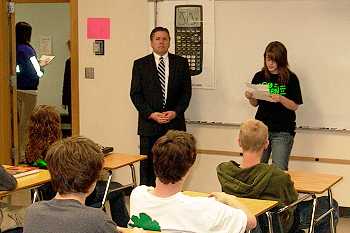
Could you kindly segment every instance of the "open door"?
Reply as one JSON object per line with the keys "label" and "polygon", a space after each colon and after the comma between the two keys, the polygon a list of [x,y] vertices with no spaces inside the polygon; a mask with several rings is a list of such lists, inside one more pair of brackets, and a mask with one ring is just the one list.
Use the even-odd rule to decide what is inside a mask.
{"label": "open door", "polygon": [[0,0],[0,164],[16,164],[19,162],[18,149],[18,132],[17,101],[16,78],[16,58],[15,25],[15,13],[10,9],[15,9],[14,3],[18,4],[23,3],[68,3],[70,7],[70,17],[71,33],[70,37],[71,43],[71,84],[72,92],[71,96],[72,100],[72,135],[79,135],[79,103],[78,98],[79,94],[78,87],[78,26],[78,18],[77,14],[78,0],[43,0],[39,1],[35,0]]}
{"label": "open door", "polygon": [[12,12],[14,3],[10,1],[1,0],[0,5],[0,20],[1,24],[0,29],[0,43],[1,41],[0,50],[0,101],[1,99],[0,109],[0,164],[13,164],[16,152],[11,148],[16,148],[17,142],[17,134],[13,134],[14,130],[12,129],[17,129],[17,121],[13,116],[17,116],[16,107],[16,102],[14,107],[13,105],[13,100],[16,99],[16,95],[15,86],[12,85],[15,75],[15,63],[16,59],[14,51],[13,39],[14,31],[12,26],[14,21]]}

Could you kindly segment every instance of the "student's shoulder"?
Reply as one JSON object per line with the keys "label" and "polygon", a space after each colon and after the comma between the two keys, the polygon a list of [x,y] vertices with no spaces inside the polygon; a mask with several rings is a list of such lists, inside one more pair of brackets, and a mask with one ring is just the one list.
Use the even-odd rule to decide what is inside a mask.
{"label": "student's shoulder", "polygon": [[254,84],[258,84],[259,82],[263,82],[265,80],[265,76],[264,71],[260,70],[261,71],[256,72],[253,77],[252,83]]}
{"label": "student's shoulder", "polygon": [[116,232],[117,224],[102,210],[103,209],[86,206],[85,205],[82,213],[80,217],[79,215],[79,221],[86,223],[88,222],[89,224],[99,230],[103,229],[103,232]]}
{"label": "student's shoulder", "polygon": [[143,185],[142,185],[135,187],[132,191],[130,197],[132,199],[137,198],[141,196],[143,197],[143,196],[147,195],[147,193],[151,190],[155,188]]}
{"label": "student's shoulder", "polygon": [[289,72],[289,80],[293,82],[298,82],[299,80],[296,74],[290,70],[288,70]]}
{"label": "student's shoulder", "polygon": [[272,173],[273,171],[272,178],[273,178],[278,181],[283,182],[283,181],[288,182],[292,182],[291,179],[290,175],[285,171],[281,170],[279,167],[274,164],[270,164],[272,165],[268,165],[272,167]]}
{"label": "student's shoulder", "polygon": [[19,44],[21,45],[17,45],[17,53],[21,53],[30,55],[34,55],[35,54],[34,50],[31,46],[24,44]]}

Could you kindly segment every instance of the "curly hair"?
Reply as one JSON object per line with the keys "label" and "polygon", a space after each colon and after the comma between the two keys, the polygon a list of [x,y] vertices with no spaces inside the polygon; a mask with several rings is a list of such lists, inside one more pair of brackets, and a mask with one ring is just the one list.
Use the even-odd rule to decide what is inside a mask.
{"label": "curly hair", "polygon": [[54,107],[46,105],[38,105],[33,111],[30,117],[28,131],[29,129],[29,140],[26,149],[25,154],[26,162],[31,163],[35,162],[39,159],[45,159],[46,153],[51,144],[61,139],[62,134],[61,131],[60,116],[58,112]]}

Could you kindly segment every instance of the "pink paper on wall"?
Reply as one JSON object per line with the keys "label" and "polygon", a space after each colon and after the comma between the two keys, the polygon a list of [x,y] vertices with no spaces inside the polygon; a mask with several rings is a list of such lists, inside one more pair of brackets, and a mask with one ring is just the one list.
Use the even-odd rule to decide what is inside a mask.
{"label": "pink paper on wall", "polygon": [[87,21],[87,38],[90,39],[110,39],[110,19],[108,18],[88,18]]}

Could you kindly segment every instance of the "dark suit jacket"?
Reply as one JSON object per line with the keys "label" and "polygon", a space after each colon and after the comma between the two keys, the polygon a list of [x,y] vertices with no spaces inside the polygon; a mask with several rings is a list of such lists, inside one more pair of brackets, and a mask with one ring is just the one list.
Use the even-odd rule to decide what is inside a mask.
{"label": "dark suit jacket", "polygon": [[[163,109],[162,102],[162,92],[160,82],[158,77],[155,59],[153,54],[148,55],[135,61],[133,66],[130,96],[132,101],[139,113],[138,124],[138,134],[142,136],[162,136],[168,129],[173,129],[186,131],[184,113],[188,106],[192,93],[191,78],[187,59],[181,57],[173,54],[168,53],[169,59],[169,76],[166,106]],[[166,111],[176,111],[176,117],[170,122],[166,124],[159,124],[153,120],[149,119],[148,118],[152,112],[163,112]]]}

